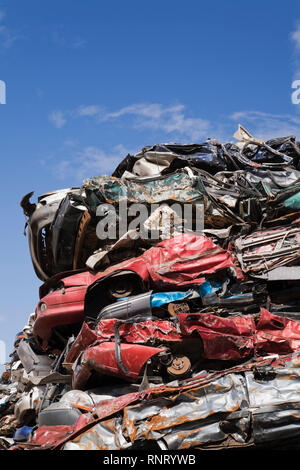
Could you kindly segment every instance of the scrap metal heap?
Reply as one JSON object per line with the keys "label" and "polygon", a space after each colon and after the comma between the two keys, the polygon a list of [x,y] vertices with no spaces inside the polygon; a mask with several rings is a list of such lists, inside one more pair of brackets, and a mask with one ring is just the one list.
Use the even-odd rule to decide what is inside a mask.
{"label": "scrap metal heap", "polygon": [[[112,174],[88,179],[79,187],[43,194],[35,205],[30,200],[32,192],[20,201],[25,214],[31,258],[37,276],[43,281],[36,310],[18,335],[0,384],[0,449],[161,449],[165,450],[267,447],[298,447],[300,441],[300,145],[293,136],[263,141],[252,136],[240,125],[235,135],[238,142],[222,144],[214,140],[189,145],[167,144],[144,147],[139,154],[126,156]],[[135,204],[152,210],[140,224],[133,221]],[[99,236],[99,220],[105,220],[109,238]],[[198,230],[199,212],[205,224]],[[128,219],[124,228],[124,206]]]}

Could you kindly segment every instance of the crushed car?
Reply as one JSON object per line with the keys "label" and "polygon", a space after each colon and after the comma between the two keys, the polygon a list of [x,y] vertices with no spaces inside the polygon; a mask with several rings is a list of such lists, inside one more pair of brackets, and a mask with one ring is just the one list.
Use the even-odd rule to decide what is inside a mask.
{"label": "crushed car", "polygon": [[35,310],[15,339],[13,350],[0,381],[0,450],[91,450],[152,450],[299,448],[300,305],[300,144],[294,136],[257,139],[240,125],[233,142],[221,143],[214,139],[194,144],[164,143],[145,147],[135,155],[126,155],[112,174],[86,178],[79,187],[48,192],[32,203],[33,191],[20,201],[25,216],[30,255],[36,275],[42,281]]}

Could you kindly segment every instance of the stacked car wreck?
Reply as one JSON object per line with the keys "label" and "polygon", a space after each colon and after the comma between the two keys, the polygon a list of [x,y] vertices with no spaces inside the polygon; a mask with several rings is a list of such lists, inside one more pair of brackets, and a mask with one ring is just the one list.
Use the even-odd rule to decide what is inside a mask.
{"label": "stacked car wreck", "polygon": [[[105,175],[85,180],[82,186],[45,194],[39,197],[37,204],[31,202],[32,192],[20,201],[26,218],[27,233],[33,267],[42,284],[36,309],[18,336],[0,385],[0,446],[4,449],[84,449],[113,450],[154,448],[165,450],[298,446],[300,434],[300,146],[293,135],[265,141],[252,137],[241,125],[236,134],[236,143],[221,144],[215,140],[189,145],[167,144],[144,147],[139,154],[126,156],[111,176]],[[147,215],[137,218],[137,211]]]}

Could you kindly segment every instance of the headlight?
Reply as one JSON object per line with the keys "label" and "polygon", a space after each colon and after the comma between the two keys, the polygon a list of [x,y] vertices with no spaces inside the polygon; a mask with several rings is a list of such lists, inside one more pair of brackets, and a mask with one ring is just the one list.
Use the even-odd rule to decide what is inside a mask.
{"label": "headlight", "polygon": [[45,312],[47,308],[47,305],[45,303],[41,303],[39,307],[41,313]]}

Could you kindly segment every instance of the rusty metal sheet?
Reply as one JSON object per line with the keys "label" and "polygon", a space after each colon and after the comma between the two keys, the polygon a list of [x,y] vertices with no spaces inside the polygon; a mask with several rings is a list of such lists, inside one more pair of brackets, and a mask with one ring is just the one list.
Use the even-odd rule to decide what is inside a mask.
{"label": "rusty metal sheet", "polygon": [[299,256],[300,244],[300,228],[298,223],[289,227],[283,227],[253,232],[249,235],[241,237],[235,240],[235,244],[236,255],[239,262],[244,273],[257,274],[265,273],[279,267],[299,264],[300,260]]}
{"label": "rusty metal sheet", "polygon": [[[159,396],[130,405],[125,406],[118,418],[105,420],[79,435],[64,446],[64,449],[87,449],[89,445],[96,449],[105,449],[118,441],[117,449],[125,449],[139,441],[154,440],[165,449],[176,450],[204,447],[208,444],[229,445],[236,443],[247,446],[251,439],[258,444],[277,441],[299,435],[300,385],[299,356],[295,356],[292,360],[287,360],[283,365],[264,369],[262,363],[260,373],[252,363],[252,370],[241,372],[223,372],[222,376],[213,378],[205,384],[198,386],[194,384],[189,387],[165,390],[164,394],[168,391],[167,396]],[[111,433],[100,432],[104,429],[113,427],[115,440],[111,441]]]}
{"label": "rusty metal sheet", "polygon": [[140,180],[138,179],[131,180],[112,177],[105,175],[84,180],[84,186],[86,193],[87,201],[91,209],[96,213],[96,207],[102,203],[118,204],[123,201],[129,204],[137,203],[148,204],[161,203],[167,201],[174,201],[183,203],[199,201],[203,200],[201,181],[190,177],[188,173],[183,171],[175,173],[162,177],[162,176]]}

